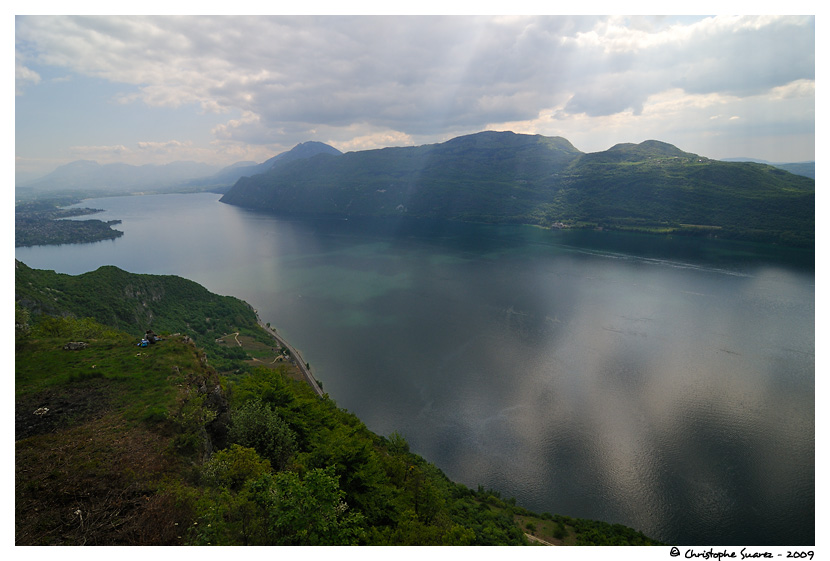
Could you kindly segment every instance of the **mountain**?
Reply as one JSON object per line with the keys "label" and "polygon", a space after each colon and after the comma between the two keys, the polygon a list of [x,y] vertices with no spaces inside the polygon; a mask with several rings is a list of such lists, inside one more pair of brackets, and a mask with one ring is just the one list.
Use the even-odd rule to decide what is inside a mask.
{"label": "mountain", "polygon": [[767,164],[771,165],[790,172],[791,173],[815,179],[815,162],[813,161],[782,163],[776,163],[758,159],[748,158],[730,158],[721,160],[727,162],[751,162]]}
{"label": "mountain", "polygon": [[163,165],[149,165],[135,166],[123,163],[101,164],[88,160],[79,160],[59,167],[50,174],[16,187],[16,199],[34,199],[69,194],[77,198],[148,193],[183,192],[210,190],[221,192],[243,177],[264,173],[276,166],[322,153],[340,156],[340,151],[324,143],[311,141],[299,145],[259,164],[251,161],[238,162],[217,171],[217,167],[202,163],[181,161]]}
{"label": "mountain", "polygon": [[304,160],[289,162],[262,175],[241,179],[221,200],[227,203],[288,213],[350,216],[367,215],[401,215],[474,219],[492,213],[503,219],[519,219],[531,205],[544,201],[547,195],[544,180],[553,174],[563,171],[579,152],[566,139],[488,132],[454,139],[444,143],[414,147],[397,147],[347,153],[337,157],[323,154]]}
{"label": "mountain", "polygon": [[138,192],[159,192],[173,190],[184,186],[193,179],[210,175],[216,171],[216,167],[204,163],[180,161],[162,165],[147,165],[137,166],[121,163],[115,163],[102,165],[93,161],[79,160],[59,167],[51,173],[39,179],[16,188],[16,198],[28,198],[66,192],[71,192],[81,197],[132,194]]}
{"label": "mountain", "polygon": [[638,144],[619,144],[603,152],[582,153],[564,138],[490,131],[459,137],[440,144],[351,152],[335,157],[326,153],[286,163],[257,176],[241,178],[220,200],[229,204],[295,215],[352,216],[405,216],[503,223],[511,222],[561,227],[584,227],[715,236],[810,246],[814,243],[815,181],[765,164],[718,161],[683,151],[667,143],[651,140]]}
{"label": "mountain", "polygon": [[794,174],[804,176],[815,180],[815,162],[797,162],[793,163],[779,163],[771,164],[774,166]]}
{"label": "mountain", "polygon": [[318,154],[323,153],[334,155],[341,155],[340,151],[324,143],[312,141],[299,144],[290,150],[273,157],[260,164],[252,162],[239,162],[223,169],[203,181],[203,183],[219,186],[231,186],[242,177],[248,177],[264,173],[276,166],[292,161],[311,157]]}

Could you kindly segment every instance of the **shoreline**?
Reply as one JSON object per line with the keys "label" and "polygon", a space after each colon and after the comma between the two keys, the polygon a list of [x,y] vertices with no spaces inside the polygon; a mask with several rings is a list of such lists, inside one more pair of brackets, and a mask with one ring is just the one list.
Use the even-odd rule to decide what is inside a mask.
{"label": "shoreline", "polygon": [[298,350],[291,345],[282,337],[278,334],[275,328],[269,326],[262,321],[256,310],[254,310],[258,323],[262,329],[272,336],[279,345],[287,349],[290,357],[298,367],[303,374],[304,378],[310,387],[317,393],[319,397],[324,398],[326,394],[323,391],[319,383],[306,365],[307,364]]}

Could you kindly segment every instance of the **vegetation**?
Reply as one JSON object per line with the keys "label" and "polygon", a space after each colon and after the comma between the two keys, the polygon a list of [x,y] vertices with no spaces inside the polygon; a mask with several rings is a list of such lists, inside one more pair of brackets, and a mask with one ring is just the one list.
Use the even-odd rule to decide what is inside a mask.
{"label": "vegetation", "polygon": [[100,220],[68,220],[67,218],[100,212],[98,209],[82,208],[67,209],[60,206],[76,203],[77,199],[53,199],[49,200],[33,201],[17,204],[15,208],[15,247],[42,245],[54,245],[74,243],[85,243],[118,238],[124,233],[113,229],[113,225],[120,224],[119,219],[105,222]]}
{"label": "vegetation", "polygon": [[411,216],[487,222],[538,224],[544,226],[623,229],[654,233],[709,235],[810,247],[814,245],[815,181],[766,164],[714,161],[657,141],[617,145],[604,152],[584,154],[562,138],[487,132],[452,139],[442,144],[355,152],[338,155],[323,154],[287,163],[265,173],[240,179],[221,199],[230,204],[294,214],[346,216]]}
{"label": "vegetation", "polygon": [[815,179],[815,162],[799,162],[795,163],[784,163],[770,164],[787,171],[791,173]]}
{"label": "vegetation", "polygon": [[[517,545],[529,543],[526,534],[551,544],[656,544],[638,532],[622,526],[529,512],[491,490],[472,490],[449,480],[439,469],[411,451],[405,439],[396,432],[386,438],[372,433],[358,418],[290,376],[290,365],[283,363],[226,371],[212,366],[195,342],[195,330],[179,336],[163,330],[193,323],[193,309],[213,319],[210,329],[252,330],[251,311],[244,303],[213,295],[184,279],[129,274],[112,267],[75,277],[34,270],[16,262],[15,347],[16,448],[15,453],[15,536],[17,545],[175,545],[345,545],[349,544],[446,545]],[[162,341],[138,348],[133,333],[145,329],[145,303]],[[98,297],[94,306],[86,293],[92,289]]]}
{"label": "vegetation", "polygon": [[233,297],[212,294],[199,284],[177,276],[133,274],[112,266],[104,266],[95,271],[75,276],[33,269],[16,260],[16,300],[34,315],[68,315],[93,318],[100,323],[133,333],[137,342],[148,328],[158,333],[186,333],[204,350],[218,369],[231,370],[242,367],[247,354],[236,348],[217,342],[217,338],[229,333],[238,333],[266,345],[273,345],[273,340],[259,327],[255,311],[245,302]]}

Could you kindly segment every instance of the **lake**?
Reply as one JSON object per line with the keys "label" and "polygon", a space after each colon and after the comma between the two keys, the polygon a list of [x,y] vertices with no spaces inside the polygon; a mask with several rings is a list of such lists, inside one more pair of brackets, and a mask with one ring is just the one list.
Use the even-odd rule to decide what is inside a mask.
{"label": "lake", "polygon": [[532,510],[625,524],[663,541],[686,545],[806,545],[815,543],[815,280],[813,252],[718,240],[408,220],[354,220],[290,219],[224,205],[214,193],[94,199],[79,205],[107,209],[93,218],[122,220],[123,238],[90,244],[17,248],[16,257],[31,267],[77,274],[110,264],[135,273],[174,274],[194,280],[214,292],[244,298],[303,354],[328,394],[379,434],[402,433],[415,451],[441,468],[451,479],[472,487],[492,488]]}

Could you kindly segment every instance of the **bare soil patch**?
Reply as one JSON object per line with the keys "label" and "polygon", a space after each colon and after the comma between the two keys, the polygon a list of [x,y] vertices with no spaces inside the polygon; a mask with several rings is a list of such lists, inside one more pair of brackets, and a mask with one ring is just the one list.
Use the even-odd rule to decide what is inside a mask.
{"label": "bare soil patch", "polygon": [[163,454],[169,442],[167,437],[145,429],[125,425],[122,420],[112,416],[105,416],[70,428],[36,436],[17,442],[15,448],[15,545],[170,545],[179,543],[180,527],[188,523],[188,513],[179,511],[171,497],[158,493],[156,480],[172,467],[169,455]]}
{"label": "bare soil patch", "polygon": [[35,395],[19,398],[15,404],[15,440],[52,432],[82,422],[98,418],[109,410],[111,400],[104,381],[100,379],[95,379],[74,387],[62,387],[58,389],[49,389]]}

